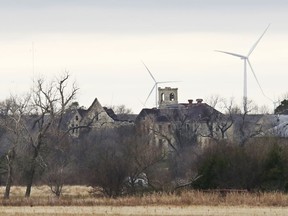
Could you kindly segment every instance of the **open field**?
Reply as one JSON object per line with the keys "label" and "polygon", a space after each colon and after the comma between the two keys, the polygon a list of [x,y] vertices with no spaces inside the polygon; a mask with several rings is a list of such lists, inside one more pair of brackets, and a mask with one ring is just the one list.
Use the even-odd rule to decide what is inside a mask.
{"label": "open field", "polygon": [[95,216],[114,215],[127,216],[125,215],[145,216],[152,215],[175,216],[179,215],[180,216],[186,215],[197,216],[226,216],[230,215],[237,216],[281,216],[288,215],[288,208],[274,207],[243,207],[211,206],[186,206],[182,207],[172,206],[135,206],[131,207],[127,206],[84,206],[78,207],[74,206],[64,207],[60,206],[50,207],[43,207],[39,206],[35,207],[5,207],[1,206],[0,209],[0,215],[11,216],[19,215],[24,216],[37,216],[35,215],[44,216],[70,216],[74,215],[81,216],[89,216],[93,215]]}
{"label": "open field", "polygon": [[[34,186],[32,189],[31,198],[24,198],[25,191],[25,187],[14,186],[11,191],[10,200],[0,199],[0,206],[147,206],[156,205],[167,206],[165,205],[174,206],[245,206],[268,207],[288,207],[288,194],[282,193],[239,193],[235,192],[224,194],[217,192],[205,192],[189,190],[190,191],[183,191],[175,193],[154,193],[135,196],[125,196],[116,198],[110,198],[99,195],[95,197],[90,194],[92,187],[80,186],[68,186],[64,187],[62,196],[57,199],[47,186]],[[4,188],[0,187],[0,194],[4,194]]]}
{"label": "open field", "polygon": [[[210,216],[231,215],[235,216],[246,215],[260,215],[288,215],[288,195],[281,193],[228,193],[224,195],[219,193],[211,193],[195,191],[186,191],[170,194],[156,193],[139,196],[122,197],[115,199],[101,196],[93,197],[89,192],[91,188],[83,186],[68,186],[64,188],[63,195],[60,199],[54,197],[47,186],[42,186],[38,187],[33,187],[32,191],[31,198],[24,198],[25,187],[13,187],[11,193],[11,198],[7,200],[2,199],[0,203],[0,215],[24,215],[44,215],[42,216],[55,215],[61,216],[76,215],[84,216],[89,215],[137,215],[141,216],[152,215],[175,215]],[[0,188],[1,195],[5,188]]]}

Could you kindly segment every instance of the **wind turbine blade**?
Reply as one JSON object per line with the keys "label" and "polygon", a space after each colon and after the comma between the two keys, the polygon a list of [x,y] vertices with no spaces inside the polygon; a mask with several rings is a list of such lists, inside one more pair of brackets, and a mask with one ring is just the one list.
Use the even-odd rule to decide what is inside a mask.
{"label": "wind turbine blade", "polygon": [[156,80],[148,68],[142,60],[142,62],[143,64],[147,70],[154,81],[156,84],[157,81]]}
{"label": "wind turbine blade", "polygon": [[269,24],[264,31],[260,37],[256,42],[251,48],[247,55],[248,58],[250,55],[254,50],[264,35],[268,29],[270,25],[271,24]]}
{"label": "wind turbine blade", "polygon": [[157,84],[170,83],[182,82],[180,81],[160,81],[162,82],[157,82]]}
{"label": "wind turbine blade", "polygon": [[247,57],[247,61],[254,77],[263,95],[263,96],[272,101],[274,101],[272,99],[267,96],[266,95],[263,90],[254,71],[250,62],[248,58]]}
{"label": "wind turbine blade", "polygon": [[224,51],[218,50],[214,50],[217,52],[219,52],[230,55],[242,58],[246,58],[246,56],[234,53]]}
{"label": "wind turbine blade", "polygon": [[147,98],[146,99],[144,104],[146,104],[147,101],[151,95],[157,84],[156,82],[155,84],[151,90]]}
{"label": "wind turbine blade", "polygon": [[141,107],[145,107],[145,103],[141,100],[138,98],[137,98],[139,103],[143,106]]}

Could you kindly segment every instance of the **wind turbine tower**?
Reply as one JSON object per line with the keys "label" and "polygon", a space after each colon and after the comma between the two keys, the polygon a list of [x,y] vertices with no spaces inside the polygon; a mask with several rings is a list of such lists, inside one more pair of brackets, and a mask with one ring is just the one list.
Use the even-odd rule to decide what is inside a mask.
{"label": "wind turbine tower", "polygon": [[270,25],[271,24],[269,24],[264,31],[260,37],[251,48],[249,51],[247,55],[245,55],[229,52],[218,50],[214,50],[217,52],[219,52],[237,57],[244,61],[244,78],[243,97],[243,102],[244,112],[247,112],[247,103],[248,99],[247,92],[247,64],[248,64],[255,79],[262,93],[265,97],[267,97],[264,93],[259,82],[255,73],[249,60],[249,57],[255,49],[258,44],[268,29]]}

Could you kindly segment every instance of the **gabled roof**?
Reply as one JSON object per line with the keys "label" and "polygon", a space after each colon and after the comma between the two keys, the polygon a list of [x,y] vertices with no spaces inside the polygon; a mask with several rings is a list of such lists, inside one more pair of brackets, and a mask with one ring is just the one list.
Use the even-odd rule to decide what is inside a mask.
{"label": "gabled roof", "polygon": [[96,104],[102,107],[97,98],[96,97],[90,106],[87,110],[88,113]]}
{"label": "gabled roof", "polygon": [[103,109],[107,114],[110,117],[114,120],[117,121],[117,116],[112,109],[110,109],[106,107],[102,107],[97,98],[96,97],[88,109],[85,109],[81,108],[77,109],[77,111],[81,116],[83,119],[95,106],[98,107],[96,106],[103,108]]}
{"label": "gabled roof", "polygon": [[[77,109],[76,108],[76,112],[78,112],[81,117],[84,118],[89,111],[94,107],[96,103],[101,104],[99,103],[97,98],[96,97],[88,109],[86,109],[82,107],[81,107]],[[72,113],[73,115],[75,114],[75,110],[73,108],[73,111],[69,113]]]}

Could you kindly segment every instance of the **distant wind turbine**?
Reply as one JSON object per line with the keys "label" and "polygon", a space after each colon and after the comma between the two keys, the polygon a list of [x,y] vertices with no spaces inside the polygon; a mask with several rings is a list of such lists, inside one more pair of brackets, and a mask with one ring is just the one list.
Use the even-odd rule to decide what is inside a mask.
{"label": "distant wind turbine", "polygon": [[258,85],[263,95],[267,98],[271,100],[271,99],[266,96],[259,82],[255,73],[249,60],[249,57],[254,50],[268,29],[270,25],[270,23],[256,42],[251,48],[247,55],[243,55],[235,53],[228,52],[219,50],[215,50],[215,51],[238,57],[243,60],[244,60],[244,79],[243,96],[243,100],[244,112],[248,111],[247,110],[247,62],[249,66]]}
{"label": "distant wind turbine", "polygon": [[177,81],[162,81],[160,82],[156,81],[156,80],[151,72],[148,67],[147,67],[143,61],[142,62],[143,64],[149,73],[154,82],[155,83],[150,92],[144,103],[145,106],[146,104],[146,103],[149,98],[154,90],[155,88],[155,107],[158,108],[158,84],[168,83],[179,82]]}

